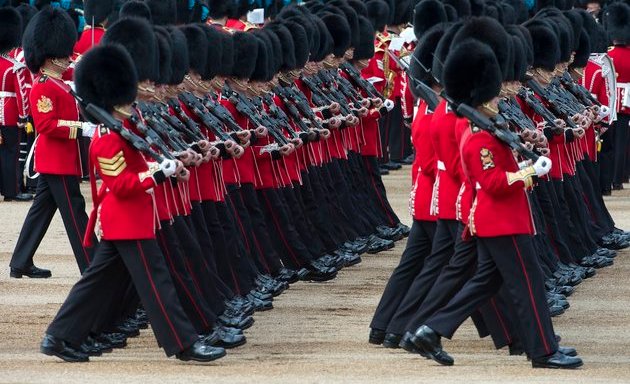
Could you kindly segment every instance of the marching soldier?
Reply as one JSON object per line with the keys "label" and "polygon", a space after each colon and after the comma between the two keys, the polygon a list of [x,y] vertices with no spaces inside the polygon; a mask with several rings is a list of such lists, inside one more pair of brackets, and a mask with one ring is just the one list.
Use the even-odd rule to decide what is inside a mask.
{"label": "marching soldier", "polygon": [[28,95],[27,82],[30,76],[26,66],[10,54],[13,50],[19,47],[23,28],[21,16],[16,9],[8,7],[0,8],[0,23],[2,27],[0,45],[0,98],[0,192],[4,197],[5,201],[31,201],[33,196],[22,192],[23,184],[22,180],[21,167],[19,162],[21,145],[22,141],[26,141],[26,129],[33,126],[28,120]]}
{"label": "marching soldier", "polygon": [[36,75],[29,99],[32,110],[33,122],[38,134],[37,142],[34,148],[35,169],[39,174],[36,197],[27,215],[10,263],[12,277],[17,278],[24,276],[36,278],[46,278],[51,276],[51,271],[34,267],[33,257],[55,213],[59,208],[80,272],[84,271],[92,260],[93,248],[83,246],[82,239],[88,220],[85,210],[85,201],[79,190],[79,179],[81,172],[78,138],[82,136],[91,137],[95,128],[93,124],[80,121],[78,108],[70,92],[70,87],[63,82],[62,75],[70,64],[70,59],[77,34],[73,22],[64,10],[48,7],[41,10],[31,21],[24,32],[23,47],[27,66]]}

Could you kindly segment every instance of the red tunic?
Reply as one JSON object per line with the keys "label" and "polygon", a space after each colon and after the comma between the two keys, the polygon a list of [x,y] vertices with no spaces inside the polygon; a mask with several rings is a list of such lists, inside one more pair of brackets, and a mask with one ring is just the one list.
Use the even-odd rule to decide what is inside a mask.
{"label": "red tunic", "polygon": [[437,171],[437,160],[430,135],[430,130],[432,115],[423,101],[420,106],[411,128],[412,134],[412,140],[416,155],[412,168],[412,178],[414,181],[410,201],[410,208],[412,217],[416,220],[435,221],[438,217],[431,213],[431,204],[433,193],[433,188]]}
{"label": "red tunic", "polygon": [[79,111],[74,98],[69,92],[69,87],[63,81],[50,78],[46,76],[38,76],[35,80],[29,99],[35,128],[39,136],[35,145],[34,153],[35,157],[35,169],[38,173],[64,175],[81,175],[81,164],[77,137],[80,133]]}
{"label": "red tunic", "polygon": [[461,167],[458,141],[456,141],[455,126],[458,119],[456,115],[451,111],[447,109],[447,103],[443,100],[438,106],[432,118],[430,131],[431,137],[437,158],[437,171],[435,191],[437,196],[437,214],[438,218],[443,219],[453,220],[457,219],[456,205],[461,186],[464,179]]}
{"label": "red tunic", "polygon": [[532,183],[531,176],[523,171],[519,171],[518,164],[509,147],[502,143],[485,131],[469,129],[463,133],[460,149],[462,162],[467,176],[476,188],[476,196],[470,216],[469,227],[471,233],[479,237],[491,237],[524,234],[534,234],[535,230],[526,189]]}
{"label": "red tunic", "polygon": [[630,46],[615,46],[609,49],[608,54],[612,59],[617,76],[617,98],[619,107],[618,112],[625,114],[630,114]]}
{"label": "red tunic", "polygon": [[155,237],[156,219],[153,202],[153,189],[158,185],[152,175],[157,171],[156,163],[150,170],[142,155],[117,133],[101,128],[95,135],[90,147],[90,158],[103,182],[99,194],[100,198],[95,205],[100,223],[101,238],[107,240],[124,240],[151,239]]}
{"label": "red tunic", "polygon": [[28,87],[29,83],[28,70],[25,65],[14,58],[6,54],[0,55],[0,126],[16,126],[19,119],[25,119],[28,115],[28,94],[29,92]]}

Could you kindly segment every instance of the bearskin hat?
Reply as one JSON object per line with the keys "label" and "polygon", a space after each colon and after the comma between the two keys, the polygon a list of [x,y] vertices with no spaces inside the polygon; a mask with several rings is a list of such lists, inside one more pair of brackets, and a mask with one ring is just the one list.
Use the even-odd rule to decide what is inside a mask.
{"label": "bearskin hat", "polygon": [[452,45],[453,39],[457,33],[463,26],[463,22],[461,21],[450,25],[439,42],[435,50],[431,68],[432,73],[435,78],[442,84],[442,77],[443,67],[447,57]]}
{"label": "bearskin hat", "polygon": [[213,19],[222,19],[228,15],[229,7],[229,1],[223,0],[208,0],[209,17]]}
{"label": "bearskin hat", "polygon": [[181,31],[185,34],[187,44],[189,61],[189,71],[193,71],[202,76],[206,70],[206,66],[208,46],[207,38],[205,32],[197,25],[190,24],[181,27]]}
{"label": "bearskin hat", "polygon": [[0,10],[0,53],[4,53],[16,47],[20,46],[22,31],[22,18],[19,12],[15,8],[7,7],[2,7]]}
{"label": "bearskin hat", "polygon": [[172,76],[172,41],[169,33],[163,26],[155,26],[154,32],[156,37],[158,52],[157,75],[154,81],[157,84],[168,84]]}
{"label": "bearskin hat", "polygon": [[258,46],[258,52],[256,59],[254,70],[251,75],[249,79],[252,81],[268,81],[270,78],[269,74],[271,71],[270,67],[272,62],[271,57],[273,48],[272,48],[267,36],[262,33],[252,33],[257,40]]}
{"label": "bearskin hat", "polygon": [[539,22],[531,22],[526,24],[526,26],[531,36],[534,58],[532,65],[535,68],[542,68],[549,71],[553,71],[557,63],[560,62],[560,51],[558,39],[556,35],[551,28],[544,24]]}
{"label": "bearskin hat", "polygon": [[310,47],[308,39],[307,31],[303,26],[298,23],[291,20],[287,20],[282,22],[290,32],[294,45],[295,68],[302,68],[308,61],[310,54]]}
{"label": "bearskin hat", "polygon": [[77,94],[86,102],[102,108],[111,114],[116,106],[130,105],[136,99],[138,79],[133,60],[129,54],[122,46],[115,44],[101,44],[90,49],[77,64],[74,73],[74,80]]}
{"label": "bearskin hat", "polygon": [[630,7],[627,3],[617,2],[609,5],[604,13],[604,24],[610,40],[615,43],[625,45],[630,44]]}
{"label": "bearskin hat", "polygon": [[121,8],[119,12],[119,18],[132,17],[137,17],[152,21],[151,10],[145,2],[138,0],[132,0],[124,3]]}
{"label": "bearskin hat", "polygon": [[[431,67],[433,63],[433,55],[440,41],[444,35],[447,29],[447,24],[439,24],[425,32],[422,37],[418,42],[417,46],[414,50],[409,69],[413,78],[426,84],[429,86],[437,85],[431,71]],[[412,87],[412,93],[415,87]]]}
{"label": "bearskin hat", "polygon": [[462,19],[471,16],[471,5],[469,1],[467,0],[444,0],[444,4],[452,5],[451,6],[455,9],[457,13],[458,19]]}
{"label": "bearskin hat", "polygon": [[265,28],[269,28],[279,39],[281,43],[282,51],[282,70],[290,70],[296,67],[296,50],[292,35],[288,28],[283,23],[279,22],[272,22]]}
{"label": "bearskin hat", "polygon": [[189,69],[189,55],[186,37],[180,29],[173,27],[168,27],[168,29],[172,43],[172,55],[171,66],[172,64],[171,78],[168,84],[173,85],[180,84],[183,80]]}
{"label": "bearskin hat", "polygon": [[446,94],[459,103],[463,103],[475,108],[499,95],[502,83],[502,73],[498,62],[491,48],[487,45],[475,39],[471,38],[457,44],[449,54],[444,66],[443,83]]}
{"label": "bearskin hat", "polygon": [[393,19],[391,22],[392,25],[403,25],[408,23],[412,21],[413,7],[414,3],[409,0],[397,0],[395,6],[395,10]]}
{"label": "bearskin hat", "polygon": [[233,35],[234,49],[234,61],[232,73],[233,77],[241,79],[249,79],[254,71],[256,67],[257,58],[259,50],[259,43],[257,38],[251,33],[237,32]]}
{"label": "bearskin hat", "polygon": [[366,6],[368,14],[368,17],[377,32],[382,32],[385,28],[388,23],[390,12],[390,8],[389,4],[385,1],[381,0],[370,0],[366,2]]}
{"label": "bearskin hat", "polygon": [[125,47],[131,56],[136,66],[139,81],[152,80],[158,76],[157,59],[158,61],[158,50],[156,38],[152,28],[148,21],[140,18],[125,18],[118,21],[110,26],[103,37],[102,43],[106,44],[117,43]]}
{"label": "bearskin hat", "polygon": [[[333,38],[326,25],[320,18],[316,17],[312,19],[318,31],[318,35],[319,37],[317,50],[315,54],[311,54],[310,60],[316,62],[324,60],[329,54],[333,53],[334,47],[334,42]],[[349,43],[349,37],[347,37]]]}
{"label": "bearskin hat", "polygon": [[77,31],[70,16],[62,9],[50,7],[45,7],[33,17],[24,32],[22,43],[26,63],[31,72],[38,72],[47,58],[66,58],[72,56],[74,46],[77,40]]}
{"label": "bearskin hat", "polygon": [[418,40],[420,40],[423,34],[432,27],[437,24],[449,21],[443,4],[437,0],[422,0],[414,7],[413,26],[415,35]]}
{"label": "bearskin hat", "polygon": [[225,76],[230,76],[232,72],[234,64],[234,52],[235,48],[233,39],[231,34],[221,31],[221,34],[220,34],[222,41],[223,54],[218,75]]}
{"label": "bearskin hat", "polygon": [[375,31],[371,23],[367,18],[363,16],[359,16],[359,37],[360,35],[359,44],[355,48],[353,55],[353,60],[363,60],[373,58],[375,49],[374,42]]}
{"label": "bearskin hat", "polygon": [[368,13],[366,4],[360,0],[347,0],[347,4],[354,9],[356,13],[360,16],[368,17]]}
{"label": "bearskin hat", "polygon": [[205,69],[201,72],[199,72],[203,80],[210,80],[216,76],[220,70],[223,54],[223,40],[221,36],[221,32],[215,28],[205,24],[196,24],[198,28],[202,29],[206,36],[204,43],[207,47],[206,52]]}
{"label": "bearskin hat", "polygon": [[526,77],[526,73],[528,68],[527,55],[523,40],[517,36],[513,36],[513,51],[514,61],[513,59],[514,66],[512,76],[513,77],[507,80],[517,81],[523,81]]}
{"label": "bearskin hat", "polygon": [[99,25],[106,21],[108,17],[114,10],[114,0],[84,0],[83,4],[84,8],[84,17],[87,24],[92,25]]}
{"label": "bearskin hat", "polygon": [[509,61],[511,57],[509,36],[502,26],[497,20],[482,15],[482,17],[473,17],[464,22],[464,24],[453,39],[452,45],[455,46],[460,42],[468,38],[474,38],[488,45],[494,52],[503,74],[506,75],[510,66]]}
{"label": "bearskin hat", "polygon": [[151,12],[152,19],[154,24],[158,25],[162,25],[175,24],[177,21],[177,8],[175,0],[145,0]]}
{"label": "bearskin hat", "polygon": [[591,49],[589,37],[585,30],[582,30],[580,34],[579,43],[577,48],[575,52],[574,60],[570,65],[571,68],[584,68],[587,64],[591,53]]}
{"label": "bearskin hat", "polygon": [[22,22],[21,26],[22,24],[21,37],[23,33],[30,21],[37,12],[36,8],[28,4],[23,3],[16,7],[16,9],[20,14]]}
{"label": "bearskin hat", "polygon": [[342,57],[346,51],[351,45],[351,31],[349,25],[345,18],[336,14],[328,13],[320,18],[325,25],[333,40],[333,54],[338,57]]}

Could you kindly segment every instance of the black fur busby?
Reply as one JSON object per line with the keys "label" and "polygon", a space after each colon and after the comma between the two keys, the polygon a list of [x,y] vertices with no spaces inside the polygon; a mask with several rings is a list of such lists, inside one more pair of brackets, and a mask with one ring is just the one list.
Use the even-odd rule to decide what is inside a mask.
{"label": "black fur busby", "polygon": [[154,24],[159,25],[164,25],[175,24],[177,21],[177,6],[174,0],[145,0],[147,4],[151,11],[152,19]]}
{"label": "black fur busby", "polygon": [[442,2],[435,0],[422,0],[414,7],[413,26],[415,35],[418,40],[420,40],[423,34],[433,26],[440,23],[447,22],[448,18]]}
{"label": "black fur busby", "polygon": [[[30,21],[37,12],[36,8],[27,4],[23,3],[16,7],[16,10],[20,13],[22,24],[21,22],[22,28],[20,37],[23,33],[26,28],[26,27]],[[21,41],[21,37],[20,38]]]}
{"label": "black fur busby", "polygon": [[516,19],[515,23],[520,24],[526,21],[529,17],[527,6],[526,6],[524,1],[520,0],[507,0],[507,3],[511,5],[515,12],[515,15]]}
{"label": "black fur busby", "polygon": [[371,0],[366,2],[366,6],[368,13],[368,17],[377,32],[382,32],[385,28],[388,22],[390,11],[389,5],[386,1],[380,0]]}
{"label": "black fur busby", "polygon": [[509,36],[502,26],[497,20],[484,16],[482,17],[474,17],[467,20],[454,38],[452,44],[454,46],[468,38],[474,38],[488,45],[494,52],[503,74],[506,75],[510,66],[509,61],[511,56],[510,49],[510,41]]}
{"label": "black fur busby", "polygon": [[84,0],[83,4],[84,8],[84,16],[86,24],[91,25],[99,25],[106,21],[109,15],[113,12],[114,8],[114,0]]}
{"label": "black fur busby", "polygon": [[270,57],[269,62],[269,67],[270,75],[268,75],[269,79],[270,79],[279,71],[283,64],[284,59],[282,49],[283,49],[282,44],[278,36],[274,33],[268,28],[264,28],[259,31],[263,34],[266,35]]}
{"label": "black fur busby", "polygon": [[584,10],[578,10],[583,20],[583,28],[589,38],[590,49],[592,53],[602,53],[607,51],[607,41],[605,32],[602,34],[603,28],[589,13]]}
{"label": "black fur busby", "polygon": [[221,31],[221,34],[223,53],[219,71],[217,75],[226,76],[231,76],[234,64],[234,52],[235,50],[234,41],[231,34]]}
{"label": "black fur busby", "polygon": [[22,43],[26,63],[31,72],[38,72],[47,58],[66,58],[72,56],[74,46],[77,40],[77,31],[73,22],[69,15],[62,9],[50,7],[45,7],[33,17],[24,32]]}
{"label": "black fur busby", "polygon": [[585,30],[582,30],[580,34],[579,43],[577,48],[575,52],[574,60],[570,65],[571,68],[584,68],[587,64],[591,53],[591,49],[590,42],[588,35]]}
{"label": "black fur busby", "polygon": [[0,53],[4,53],[21,45],[20,44],[22,33],[22,18],[19,12],[15,8],[7,7],[2,7],[0,10]]}
{"label": "black fur busby", "polygon": [[608,34],[609,39],[615,44],[626,45],[630,44],[630,7],[627,3],[617,2],[609,5],[606,10],[603,17],[604,25]]}
{"label": "black fur busby", "polygon": [[282,63],[281,70],[290,70],[296,67],[296,50],[292,35],[288,28],[282,23],[276,22],[272,22],[265,27],[268,28],[278,37],[281,43],[282,53]]}
{"label": "black fur busby", "polygon": [[368,17],[368,14],[367,7],[363,1],[359,0],[348,0],[347,2],[349,6],[353,8],[358,15],[361,16]]}
{"label": "black fur busby", "polygon": [[545,24],[538,22],[533,22],[525,24],[531,36],[532,40],[534,59],[532,66],[535,68],[541,68],[550,71],[554,71],[556,64],[560,62],[560,49],[558,39],[555,33]]}
{"label": "black fur busby", "polygon": [[320,18],[325,25],[333,40],[333,54],[338,57],[342,57],[347,49],[350,48],[351,42],[351,36],[350,27],[347,21],[343,17],[336,14],[328,13]]}
{"label": "black fur busby", "polygon": [[502,14],[502,18],[501,21],[503,25],[511,25],[515,23],[516,23],[516,12],[514,8],[510,5],[505,3],[501,3]]}
{"label": "black fur busby", "polygon": [[183,80],[189,69],[189,55],[186,37],[180,29],[173,27],[168,28],[172,43],[171,77],[168,84],[173,85],[180,84]]}
{"label": "black fur busby", "polygon": [[197,25],[190,24],[181,27],[180,30],[185,34],[189,57],[189,71],[193,71],[200,75],[202,75],[206,70],[206,66],[208,46],[207,39],[205,32]]}
{"label": "black fur busby", "polygon": [[[185,24],[191,22],[196,6],[200,2],[196,1],[192,2],[192,8],[190,0],[175,0],[176,10],[176,24]],[[193,21],[200,21],[201,18],[199,14],[199,17]]]}
{"label": "black fur busby", "polygon": [[158,50],[156,38],[152,28],[148,21],[140,18],[125,18],[118,21],[110,26],[107,30],[102,40],[104,44],[118,43],[125,47],[131,56],[136,66],[139,81],[152,80],[156,78],[158,70],[157,66],[158,54]]}
{"label": "black fur busby", "polygon": [[572,10],[568,11],[563,11],[564,15],[569,22],[571,27],[572,37],[572,50],[576,50],[579,44],[580,37],[583,26],[583,20],[580,14],[577,10]]}
{"label": "black fur busby", "polygon": [[272,62],[271,57],[273,48],[272,48],[267,36],[260,32],[258,33],[252,33],[257,40],[258,44],[258,51],[255,64],[254,70],[251,75],[249,79],[252,81],[262,81],[262,82],[270,80],[269,74],[271,71],[270,67]]}
{"label": "black fur busby", "polygon": [[351,46],[356,47],[359,43],[359,25],[358,16],[356,12],[350,7],[346,5],[347,6],[342,6],[336,7],[341,11],[347,22],[350,28],[351,38]]}
{"label": "black fur busby", "polygon": [[250,11],[252,7],[250,5],[249,0],[233,0],[228,9],[228,17],[232,19],[239,19],[243,17]]}
{"label": "black fur busby", "polygon": [[506,27],[506,31],[512,36],[518,37],[521,42],[520,48],[522,49],[525,61],[527,66],[531,65],[534,59],[533,55],[533,46],[531,37],[527,29],[521,25],[510,25]]}
{"label": "black fur busby", "polygon": [[287,20],[282,22],[290,32],[294,44],[294,48],[295,68],[302,68],[308,61],[311,52],[306,29],[301,25],[291,20]]}
{"label": "black fur busby", "polygon": [[471,12],[471,16],[482,16],[484,15],[485,5],[485,1],[483,0],[470,0]]}
{"label": "black fur busby", "polygon": [[442,76],[444,64],[452,45],[453,39],[458,32],[463,26],[463,22],[460,21],[449,26],[440,40],[435,50],[431,68],[432,73],[435,78],[442,84]]}
{"label": "black fur busby", "polygon": [[527,55],[523,40],[517,36],[513,36],[513,50],[512,50],[514,59],[513,64],[512,78],[507,80],[517,81],[521,81],[526,78],[526,74],[528,67]]}
{"label": "black fur busby", "polygon": [[155,26],[154,32],[156,37],[158,52],[157,75],[154,81],[157,84],[168,84],[172,76],[172,41],[169,33],[163,26]]}
{"label": "black fur busby", "polygon": [[449,4],[444,4],[444,8],[447,16],[447,21],[450,22],[454,22],[458,20],[457,12],[454,7]]}
{"label": "black fur busby", "polygon": [[114,44],[102,44],[91,49],[81,58],[74,71],[74,80],[77,94],[86,102],[98,106],[111,113],[116,106],[130,105],[136,99],[138,79],[133,60],[129,54],[122,46]]}
{"label": "black fur busby", "polygon": [[471,16],[471,6],[469,1],[467,0],[444,0],[444,4],[446,4],[450,5],[455,8],[455,9],[457,13],[458,19],[462,19]]}
{"label": "black fur busby", "polygon": [[138,0],[132,0],[124,3],[121,7],[119,13],[119,18],[132,17],[137,17],[152,21],[151,10],[145,2]]}
{"label": "black fur busby", "polygon": [[492,49],[485,44],[475,39],[467,39],[454,47],[450,53],[444,66],[443,83],[445,92],[458,103],[464,103],[472,107],[476,108],[498,96],[501,90],[502,76],[501,70]]}
{"label": "black fur busby", "polygon": [[404,25],[412,21],[413,10],[414,2],[409,0],[397,0],[396,2],[394,16],[393,20],[391,22],[392,25]]}
{"label": "black fur busby", "polygon": [[229,7],[230,2],[225,0],[208,0],[209,17],[213,19],[222,19],[228,15]]}
{"label": "black fur busby", "polygon": [[205,61],[205,70],[199,73],[203,80],[210,80],[219,74],[218,73],[221,69],[221,65],[223,54],[223,40],[221,36],[221,32],[215,28],[211,26],[203,24],[196,25],[203,30],[206,36],[205,43],[207,47],[206,53],[207,57]]}
{"label": "black fur busby", "polygon": [[258,47],[259,43],[257,38],[251,33],[237,32],[233,35],[234,47],[234,63],[232,72],[232,76],[239,79],[249,79],[252,75],[256,66],[258,51]]}
{"label": "black fur busby", "polygon": [[353,55],[353,60],[362,60],[369,59],[373,57],[375,48],[374,43],[375,32],[373,27],[369,20],[365,17],[361,16],[359,18],[359,28],[360,34],[359,44],[355,48]]}
{"label": "black fur busby", "polygon": [[[435,26],[424,33],[421,39],[419,39],[411,60],[409,69],[413,78],[430,86],[437,85],[437,83],[432,74],[431,69],[433,62],[433,56],[439,43],[447,29],[446,23]],[[412,93],[416,87],[412,87]]]}

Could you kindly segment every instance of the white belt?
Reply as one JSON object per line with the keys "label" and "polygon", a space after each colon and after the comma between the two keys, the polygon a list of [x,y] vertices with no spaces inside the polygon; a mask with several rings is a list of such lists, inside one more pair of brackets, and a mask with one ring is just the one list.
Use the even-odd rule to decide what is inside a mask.
{"label": "white belt", "polygon": [[12,92],[0,91],[0,98],[12,98],[17,96],[15,92]]}
{"label": "white belt", "polygon": [[437,162],[437,166],[438,170],[445,171],[446,171],[446,168],[444,162],[443,162],[439,160]]}
{"label": "white belt", "polygon": [[630,107],[630,83],[617,83],[617,88],[623,90],[624,90],[624,95],[623,93],[622,98],[621,103],[623,107]]}

